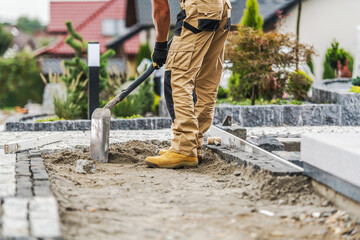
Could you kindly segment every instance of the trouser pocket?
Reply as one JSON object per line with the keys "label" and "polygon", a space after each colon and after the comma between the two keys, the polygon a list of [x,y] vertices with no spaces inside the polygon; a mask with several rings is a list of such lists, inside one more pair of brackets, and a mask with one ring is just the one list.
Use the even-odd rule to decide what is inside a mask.
{"label": "trouser pocket", "polygon": [[222,18],[223,6],[220,2],[215,2],[203,3],[199,2],[197,6],[197,10],[198,16],[197,15],[198,21],[198,29],[201,31],[216,31],[218,28],[220,24]]}
{"label": "trouser pocket", "polygon": [[191,42],[186,42],[182,41],[180,42],[176,42],[176,38],[170,48],[169,55],[167,61],[166,68],[168,69],[175,68],[187,71],[189,69],[195,48],[195,44]]}

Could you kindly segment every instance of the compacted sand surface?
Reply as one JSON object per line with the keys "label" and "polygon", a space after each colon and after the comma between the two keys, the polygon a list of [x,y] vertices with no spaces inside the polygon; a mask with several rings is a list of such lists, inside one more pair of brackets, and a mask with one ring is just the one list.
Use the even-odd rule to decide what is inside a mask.
{"label": "compacted sand surface", "polygon": [[59,204],[62,232],[65,239],[207,239],[328,239],[360,239],[360,224],[350,219],[345,212],[339,211],[328,202],[314,193],[309,179],[303,176],[283,177],[274,177],[265,173],[227,163],[208,150],[204,151],[199,167],[195,168],[171,170],[147,168],[144,163],[146,156],[156,154],[159,148],[167,147],[168,143],[154,140],[149,142],[132,141],[111,147],[108,164],[96,163],[96,174],[79,174],[75,172],[75,164],[77,159],[89,159],[89,152],[62,152],[45,156],[45,163],[50,176],[52,190]]}

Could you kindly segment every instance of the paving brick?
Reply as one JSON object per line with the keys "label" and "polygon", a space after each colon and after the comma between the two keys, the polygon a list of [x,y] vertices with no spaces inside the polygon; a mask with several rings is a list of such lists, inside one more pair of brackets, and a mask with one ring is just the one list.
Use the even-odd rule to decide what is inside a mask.
{"label": "paving brick", "polygon": [[29,215],[31,228],[31,232],[32,236],[46,238],[55,238],[61,236],[59,222],[57,206],[56,200],[52,197],[35,197],[30,201],[29,210],[30,210]]}
{"label": "paving brick", "polygon": [[7,238],[24,237],[29,236],[29,223],[27,219],[28,213],[28,200],[20,198],[5,198],[3,206],[2,227],[2,231],[3,237]]}

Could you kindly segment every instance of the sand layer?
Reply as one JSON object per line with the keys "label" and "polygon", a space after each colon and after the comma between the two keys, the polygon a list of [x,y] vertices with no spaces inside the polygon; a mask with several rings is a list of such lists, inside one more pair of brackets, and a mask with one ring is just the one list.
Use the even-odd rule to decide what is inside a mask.
{"label": "sand layer", "polygon": [[148,142],[133,141],[110,147],[109,164],[97,163],[96,173],[83,175],[75,173],[75,162],[79,159],[89,159],[89,152],[63,152],[45,156],[45,163],[50,176],[52,189],[59,205],[62,232],[65,239],[269,239],[360,239],[360,225],[349,218],[346,213],[339,211],[328,202],[313,192],[310,180],[304,176],[284,177],[275,177],[225,162],[208,150],[204,151],[199,167],[195,168],[171,170],[147,168],[144,163],[145,157],[156,154],[159,149],[167,147],[168,143],[155,140]]}

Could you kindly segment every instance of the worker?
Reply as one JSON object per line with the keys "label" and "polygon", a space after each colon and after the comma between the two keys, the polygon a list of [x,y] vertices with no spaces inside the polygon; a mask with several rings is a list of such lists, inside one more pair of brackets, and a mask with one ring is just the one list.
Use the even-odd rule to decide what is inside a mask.
{"label": "worker", "polygon": [[213,117],[217,93],[223,67],[225,42],[231,25],[231,7],[230,0],[179,0],[181,11],[177,16],[177,20],[174,30],[173,40],[169,49],[167,43],[170,24],[170,9],[168,0],[152,0],[152,10],[156,33],[156,41],[152,57],[154,68],[161,68],[165,63],[164,90],[167,107],[172,119],[172,129],[174,136],[169,150],[160,150],[159,156],[146,157],[146,164],[152,167],[169,168],[177,168],[185,166],[194,167],[198,165],[198,160],[205,133],[211,125]]}

